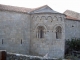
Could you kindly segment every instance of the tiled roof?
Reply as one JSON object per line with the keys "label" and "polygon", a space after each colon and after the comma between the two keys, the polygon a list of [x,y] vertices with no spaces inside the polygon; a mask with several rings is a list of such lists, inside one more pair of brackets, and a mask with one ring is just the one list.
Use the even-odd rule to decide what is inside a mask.
{"label": "tiled roof", "polygon": [[44,7],[48,5],[45,5],[37,8],[34,8],[31,12],[33,11]]}
{"label": "tiled roof", "polygon": [[[43,9],[47,8],[51,10],[49,11],[48,9],[47,13],[60,13],[56,11],[55,11],[47,5],[42,6],[37,8],[35,8],[30,12],[38,11],[38,10],[43,8]],[[45,11],[43,12],[41,13],[43,13],[47,12]],[[61,12],[60,14],[62,14]]]}
{"label": "tiled roof", "polygon": [[[58,12],[57,12],[52,9],[48,6],[46,5],[36,8],[32,9],[30,8],[18,7],[14,6],[4,5],[0,4],[0,10],[4,10],[11,11],[19,12],[30,13],[34,13],[34,11],[38,11],[39,9],[43,9],[47,7],[48,8],[50,9],[50,11],[48,10],[48,12],[55,13],[60,13]],[[45,12],[46,11],[42,12],[45,13]],[[40,13],[41,13],[41,12],[40,11]]]}
{"label": "tiled roof", "polygon": [[33,9],[29,8],[17,7],[13,6],[5,5],[0,4],[0,10],[6,10],[19,12],[23,12],[27,13],[31,11]]}
{"label": "tiled roof", "polygon": [[66,15],[66,19],[74,20],[78,20],[78,19],[73,17],[67,16]]}
{"label": "tiled roof", "polygon": [[70,10],[67,10],[63,13],[65,14],[67,19],[76,20],[80,20],[80,13],[75,12]]}

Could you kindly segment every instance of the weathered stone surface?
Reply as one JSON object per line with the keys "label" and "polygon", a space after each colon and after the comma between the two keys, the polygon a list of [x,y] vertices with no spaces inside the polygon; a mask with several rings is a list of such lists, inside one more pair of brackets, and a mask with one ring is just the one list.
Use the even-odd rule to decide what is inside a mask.
{"label": "weathered stone surface", "polygon": [[[52,58],[53,57],[57,57],[55,58],[59,57],[63,57],[64,55],[64,49],[65,35],[65,28],[64,19],[64,15],[59,14],[61,15],[57,14],[37,14],[30,16],[32,17],[31,24],[32,22],[31,27],[31,54],[45,56],[47,53],[48,55],[48,56]],[[40,38],[42,39],[36,37],[36,33],[38,25],[39,26],[43,26],[45,29],[45,33],[44,38]],[[56,28],[57,26],[61,26],[62,30],[62,38],[60,39],[56,39]],[[59,18],[60,16],[62,19],[61,21]]]}
{"label": "weathered stone surface", "polygon": [[[6,11],[0,11],[0,48],[1,50],[5,50],[9,52],[20,53],[28,54],[29,52],[30,37],[30,24],[29,15],[23,13],[19,13]],[[22,45],[21,42],[21,38],[22,40]],[[3,39],[3,43],[2,41]]]}
{"label": "weathered stone surface", "polygon": [[[40,8],[33,11],[31,12],[33,13],[25,13],[8,10],[0,10],[0,50],[3,49],[1,50],[5,50],[9,52],[15,53],[28,54],[40,56],[46,56],[46,55],[51,58],[63,58],[64,56],[65,36],[65,23],[64,21],[65,15],[64,15],[53,10],[48,6],[44,6]],[[44,27],[44,37],[42,38],[38,38],[36,37],[37,33],[37,28],[40,26]],[[57,27],[60,26],[61,28],[61,38],[57,39],[56,36],[56,27]],[[13,57],[15,57],[14,55]]]}
{"label": "weathered stone surface", "polygon": [[65,31],[65,37],[66,41],[68,39],[72,40],[70,39],[74,38],[80,38],[80,21],[77,21],[73,20],[75,21],[71,20],[65,20],[65,28],[66,26]]}

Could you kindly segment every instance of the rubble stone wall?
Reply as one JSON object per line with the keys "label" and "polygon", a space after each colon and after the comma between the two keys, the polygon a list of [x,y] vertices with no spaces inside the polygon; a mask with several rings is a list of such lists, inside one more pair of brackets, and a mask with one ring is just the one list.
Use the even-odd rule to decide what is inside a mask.
{"label": "rubble stone wall", "polygon": [[7,60],[58,60],[55,58],[56,59],[45,58],[37,56],[32,56],[19,54],[7,53]]}

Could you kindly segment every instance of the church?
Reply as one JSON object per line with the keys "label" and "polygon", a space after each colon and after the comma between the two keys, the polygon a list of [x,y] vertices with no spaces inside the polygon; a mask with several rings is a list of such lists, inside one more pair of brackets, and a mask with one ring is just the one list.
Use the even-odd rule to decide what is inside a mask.
{"label": "church", "polygon": [[63,13],[59,13],[59,12],[53,10],[53,9],[46,5],[42,6],[38,8],[28,8],[12,6],[4,5],[0,4],[0,50],[6,50],[8,52],[23,54],[38,56],[45,56],[47,53],[48,57],[53,58],[62,58],[64,57],[65,47],[65,40],[68,39],[75,38],[79,38],[80,36],[80,16],[79,18],[80,14],[78,13],[73,11],[67,10]]}

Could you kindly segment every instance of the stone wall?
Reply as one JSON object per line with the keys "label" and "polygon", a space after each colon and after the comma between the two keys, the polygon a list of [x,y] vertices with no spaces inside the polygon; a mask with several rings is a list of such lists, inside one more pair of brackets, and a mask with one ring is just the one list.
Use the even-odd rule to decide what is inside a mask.
{"label": "stone wall", "polygon": [[[64,15],[59,13],[59,14],[52,13],[51,15],[51,13],[45,14],[46,13],[34,14],[30,14],[30,15],[26,13],[21,13],[9,11],[0,11],[0,49],[5,50],[9,52],[15,53],[28,54],[30,53],[28,52],[32,53],[29,55],[31,55],[44,56],[45,56],[47,53],[49,57],[54,58],[52,57],[59,58],[63,58],[64,56],[64,48],[65,42],[64,44],[65,40],[65,30],[64,17],[65,17]],[[44,38],[36,38],[36,31],[38,26],[43,26],[45,29]],[[56,27],[57,27],[60,26],[62,30],[61,33],[62,36],[61,39],[56,39]]]}
{"label": "stone wall", "polygon": [[[31,17],[32,21],[31,19],[31,47],[30,51],[31,49],[31,54],[35,55],[44,56],[47,54],[48,54],[48,56],[52,58],[55,57],[57,58],[64,57],[64,46],[65,42],[64,44],[65,40],[65,28],[64,19],[64,15],[62,14],[48,14],[50,13],[46,14],[42,13],[43,14],[32,14]],[[44,38],[38,38],[36,37],[37,31],[38,26],[43,26],[45,28],[44,33]],[[56,27],[59,26],[62,28],[62,35],[61,39],[56,39]]]}
{"label": "stone wall", "polygon": [[68,39],[76,38],[80,38],[80,21],[78,20],[65,20],[65,37],[66,41]]}
{"label": "stone wall", "polygon": [[45,58],[38,56],[32,56],[19,54],[7,53],[7,60],[58,60],[55,58],[51,59],[46,57],[47,58]]}
{"label": "stone wall", "polygon": [[30,24],[29,15],[28,15],[24,13],[20,13],[8,11],[0,11],[0,50],[5,50],[9,52],[17,53],[28,54],[29,53],[29,49],[30,45],[29,47],[30,41]]}

